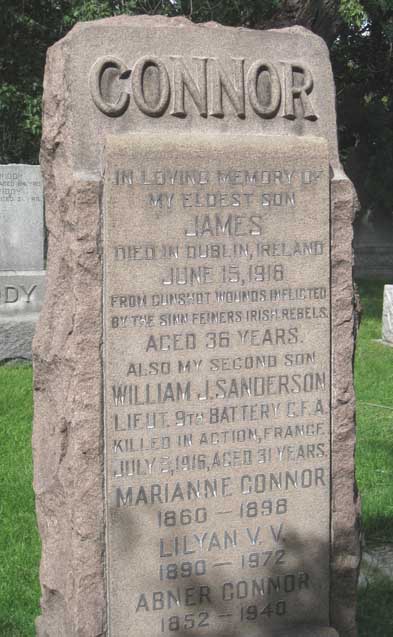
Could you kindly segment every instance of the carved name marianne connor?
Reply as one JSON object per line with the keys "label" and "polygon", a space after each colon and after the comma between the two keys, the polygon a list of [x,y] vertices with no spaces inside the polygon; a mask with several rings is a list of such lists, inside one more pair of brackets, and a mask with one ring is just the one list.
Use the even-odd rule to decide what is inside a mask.
{"label": "carved name marianne connor", "polygon": [[[138,59],[131,70],[120,58],[112,56],[101,57],[92,66],[89,77],[90,92],[96,107],[107,116],[120,117],[129,107],[131,94],[138,109],[147,116],[160,117],[170,108],[170,115],[183,118],[188,114],[185,100],[186,88],[195,108],[201,117],[213,116],[221,118],[228,114],[225,110],[224,93],[234,113],[240,118],[246,118],[246,97],[254,112],[265,120],[277,117],[281,106],[281,116],[290,120],[301,118],[313,121],[318,119],[310,97],[314,84],[311,72],[303,62],[279,62],[275,64],[262,59],[252,62],[246,71],[246,59],[234,58],[224,61],[209,57],[193,57],[186,62],[185,57],[172,55],[166,61],[154,56],[144,56]],[[124,84],[115,103],[109,101],[103,89],[104,76],[113,81],[114,74]]]}

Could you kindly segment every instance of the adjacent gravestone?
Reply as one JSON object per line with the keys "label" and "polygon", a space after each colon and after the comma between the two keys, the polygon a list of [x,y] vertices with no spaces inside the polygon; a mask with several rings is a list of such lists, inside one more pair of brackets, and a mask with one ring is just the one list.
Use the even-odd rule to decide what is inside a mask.
{"label": "adjacent gravestone", "polygon": [[49,289],[35,344],[36,409],[34,437],[36,502],[43,549],[41,568],[42,614],[37,621],[38,635],[205,635],[209,637],[356,635],[355,602],[359,549],[357,529],[358,510],[353,461],[354,440],[352,254],[353,191],[338,162],[332,77],[326,48],[320,39],[301,28],[259,32],[159,18],[121,18],[79,25],[50,51],[46,74],[42,163],[47,186],[47,215],[49,231]]}
{"label": "adjacent gravestone", "polygon": [[382,336],[383,341],[389,344],[393,345],[393,285],[384,285],[383,313]]}
{"label": "adjacent gravestone", "polygon": [[45,274],[43,266],[44,237],[42,179],[39,166],[16,164],[0,165],[0,361],[20,358],[31,359],[32,341],[44,294]]}
{"label": "adjacent gravestone", "polygon": [[393,253],[392,249],[393,239],[393,228],[386,224],[372,223],[363,217],[354,227],[354,275],[355,279],[360,278],[386,280],[392,280],[393,276]]}

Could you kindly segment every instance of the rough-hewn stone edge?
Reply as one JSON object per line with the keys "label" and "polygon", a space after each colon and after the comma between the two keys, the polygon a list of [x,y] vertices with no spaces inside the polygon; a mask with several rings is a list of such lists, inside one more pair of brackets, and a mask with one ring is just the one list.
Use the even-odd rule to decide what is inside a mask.
{"label": "rough-hewn stone edge", "polygon": [[358,573],[360,558],[359,526],[360,502],[355,479],[355,400],[353,380],[353,363],[357,321],[356,318],[352,277],[352,247],[355,194],[351,182],[344,175],[333,178],[331,186],[332,206],[331,242],[332,246],[332,344],[333,385],[332,400],[332,497],[331,593],[331,622],[341,637],[356,637],[356,597]]}
{"label": "rough-hewn stone edge", "polygon": [[325,41],[318,35],[309,29],[299,24],[296,24],[278,27],[268,26],[265,30],[262,25],[257,29],[250,28],[243,26],[232,26],[224,25],[215,21],[210,21],[199,23],[194,22],[185,16],[180,16],[170,17],[162,15],[149,15],[145,14],[135,15],[129,15],[124,14],[90,21],[78,22],[68,33],[64,38],[71,38],[76,31],[87,29],[92,26],[97,27],[103,27],[130,26],[139,28],[156,27],[166,28],[170,27],[175,28],[182,28],[223,30],[231,32],[245,32],[254,33],[258,31],[267,31],[291,34],[298,34],[309,37],[313,40],[314,44],[328,50]]}
{"label": "rough-hewn stone edge", "polygon": [[71,170],[71,116],[68,87],[64,83],[67,77],[67,41],[63,40],[51,49],[48,55],[44,89],[44,127],[40,159],[45,183],[46,218],[49,236],[48,268],[46,299],[39,321],[33,345],[35,412],[33,439],[34,472],[37,518],[42,544],[40,572],[41,590],[41,614],[36,623],[38,637],[97,637],[106,633],[106,618],[103,489],[103,445],[101,405],[101,348],[102,344],[101,295],[101,265],[98,246],[100,231],[100,183],[93,181],[77,181]]}

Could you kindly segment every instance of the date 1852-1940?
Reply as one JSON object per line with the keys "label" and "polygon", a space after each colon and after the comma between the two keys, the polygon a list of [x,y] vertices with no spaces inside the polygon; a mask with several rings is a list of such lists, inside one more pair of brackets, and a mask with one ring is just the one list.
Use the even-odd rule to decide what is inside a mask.
{"label": "date 1852-1940", "polygon": [[[161,618],[161,632],[164,633],[167,631],[172,632],[177,632],[198,629],[204,629],[209,628],[209,611],[202,611],[197,613],[190,613],[183,615],[176,615],[166,618]],[[283,600],[277,600],[260,608],[256,605],[241,606],[239,610],[240,612],[240,622],[256,622],[271,618],[273,616],[282,616],[286,614],[286,602]],[[233,613],[226,613],[219,616],[221,619],[224,615],[231,617]]]}

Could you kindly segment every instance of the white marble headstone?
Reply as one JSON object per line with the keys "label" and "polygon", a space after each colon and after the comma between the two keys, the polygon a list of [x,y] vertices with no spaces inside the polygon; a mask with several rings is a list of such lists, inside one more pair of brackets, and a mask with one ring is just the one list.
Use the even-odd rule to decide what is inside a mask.
{"label": "white marble headstone", "polygon": [[393,345],[393,285],[385,285],[384,288],[383,314],[382,337],[384,341],[389,343]]}

